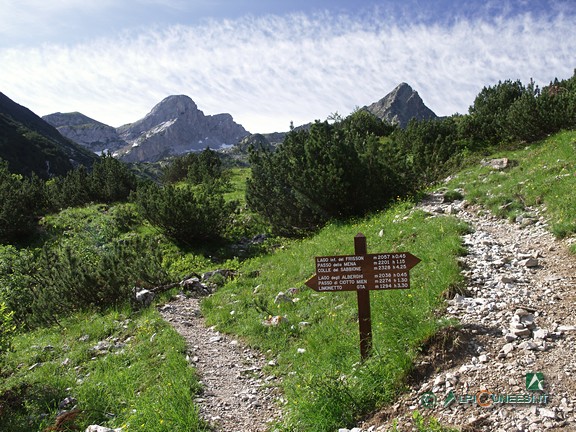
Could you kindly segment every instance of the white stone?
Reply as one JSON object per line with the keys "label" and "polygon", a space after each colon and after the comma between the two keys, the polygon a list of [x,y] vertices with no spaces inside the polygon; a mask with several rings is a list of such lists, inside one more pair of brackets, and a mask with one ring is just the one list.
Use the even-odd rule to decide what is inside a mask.
{"label": "white stone", "polygon": [[287,296],[284,292],[279,292],[276,296],[274,300],[275,305],[276,304],[287,303],[293,303],[293,300]]}
{"label": "white stone", "polygon": [[122,432],[122,428],[112,429],[103,426],[95,425],[89,425],[85,431],[86,432]]}
{"label": "white stone", "polygon": [[531,341],[525,341],[518,345],[518,348],[528,350],[534,350],[538,348],[538,345],[535,343]]}
{"label": "white stone", "polygon": [[142,289],[135,294],[136,301],[144,306],[149,306],[155,298],[155,294],[152,292],[148,290],[144,289]]}
{"label": "white stone", "polygon": [[520,261],[520,263],[521,265],[526,267],[529,268],[533,268],[538,266],[539,265],[539,261],[537,258],[531,257]]}
{"label": "white stone", "polygon": [[507,333],[506,335],[505,333],[505,338],[507,342],[512,342],[516,340],[517,338],[517,336],[511,333]]}
{"label": "white stone", "polygon": [[533,332],[533,335],[534,339],[546,339],[548,335],[548,330],[544,329],[538,329]]}
{"label": "white stone", "polygon": [[539,408],[539,413],[541,417],[549,418],[554,419],[556,418],[556,414],[553,410],[545,408]]}
{"label": "white stone", "polygon": [[517,336],[528,336],[532,333],[531,332],[529,329],[525,328],[523,329],[511,329],[513,334]]}

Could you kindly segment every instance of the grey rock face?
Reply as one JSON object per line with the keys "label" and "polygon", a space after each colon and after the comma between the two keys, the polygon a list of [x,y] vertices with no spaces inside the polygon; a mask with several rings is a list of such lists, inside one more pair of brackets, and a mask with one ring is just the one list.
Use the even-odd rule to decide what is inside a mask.
{"label": "grey rock face", "polygon": [[71,113],[55,113],[43,117],[43,119],[53,126],[63,135],[81,145],[98,154],[105,153],[109,151],[112,153],[122,148],[127,146],[127,142],[121,138],[115,128],[107,125],[77,112]]}
{"label": "grey rock face", "polygon": [[121,158],[127,162],[144,161],[155,161],[169,155],[175,155],[202,150],[208,147],[215,149],[235,144],[249,134],[243,127],[235,122],[230,114],[205,115],[196,105],[192,99],[186,96],[181,95],[167,97],[153,108],[151,112],[142,119],[134,123],[123,126],[117,129],[119,136],[130,145],[121,152]]}
{"label": "grey rock face", "polygon": [[236,144],[250,133],[234,121],[231,115],[226,113],[206,116],[189,96],[177,95],[168,97],[159,103],[143,118],[133,123],[116,128],[103,124],[80,113],[56,113],[45,116],[44,120],[54,126],[61,134],[96,153],[110,152],[127,162],[157,161],[167,156],[182,154],[207,148],[218,149]]}
{"label": "grey rock face", "polygon": [[407,83],[402,83],[382,99],[368,106],[363,108],[381,119],[393,124],[397,124],[402,128],[406,127],[408,123],[411,119],[422,120],[429,120],[437,118],[436,114],[426,106],[416,91],[414,91]]}

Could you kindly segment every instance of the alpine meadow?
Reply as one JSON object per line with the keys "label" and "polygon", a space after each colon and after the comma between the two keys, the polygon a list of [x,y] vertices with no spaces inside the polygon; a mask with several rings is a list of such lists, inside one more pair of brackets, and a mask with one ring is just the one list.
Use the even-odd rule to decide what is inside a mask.
{"label": "alpine meadow", "polygon": [[[463,238],[474,230],[454,212],[440,218],[418,205],[441,189],[444,203],[477,208],[494,218],[521,224],[536,209],[548,232],[570,247],[569,263],[576,261],[576,70],[572,77],[556,80],[543,87],[508,78],[481,89],[466,113],[443,117],[414,115],[404,124],[373,107],[358,108],[346,116],[338,114],[276,134],[250,134],[224,114],[201,117],[192,101],[174,95],[152,112],[180,112],[185,120],[161,118],[135,139],[136,126],[106,129],[82,117],[82,125],[67,123],[63,115],[54,126],[2,95],[0,119],[0,430],[13,432],[86,430],[92,424],[109,430],[159,432],[219,431],[231,410],[208,414],[206,405],[213,391],[198,371],[202,361],[212,370],[230,369],[232,379],[258,382],[255,388],[271,390],[271,404],[279,411],[264,426],[268,431],[330,432],[351,429],[372,418],[372,431],[402,430],[394,406],[427,375],[444,367],[435,360],[468,345],[459,322],[446,313],[448,302],[472,296],[462,260],[470,251]],[[410,271],[410,288],[371,292],[373,344],[369,359],[360,360],[356,294],[347,292],[317,293],[304,284],[315,272],[315,256],[354,255],[354,238],[359,232],[367,236],[368,252],[411,252],[422,261]],[[203,319],[203,326],[265,359],[261,368],[224,364],[218,355],[202,357],[163,315],[191,298],[200,305],[187,311]],[[414,431],[482,430],[461,428],[426,413],[426,407],[406,405]],[[96,128],[118,146],[95,154],[73,138]],[[574,426],[569,402],[542,421]],[[188,139],[175,127],[192,122],[203,131]],[[158,144],[163,136],[175,142],[184,136],[171,150]],[[257,397],[255,392],[233,395],[247,403]],[[216,149],[208,144],[234,139],[233,145]],[[417,93],[404,84],[408,100],[415,101]],[[495,159],[507,161],[501,170],[489,165]],[[216,136],[206,135],[218,124],[223,125]],[[559,333],[547,340],[556,343],[565,335]],[[150,115],[137,124],[148,125]]]}

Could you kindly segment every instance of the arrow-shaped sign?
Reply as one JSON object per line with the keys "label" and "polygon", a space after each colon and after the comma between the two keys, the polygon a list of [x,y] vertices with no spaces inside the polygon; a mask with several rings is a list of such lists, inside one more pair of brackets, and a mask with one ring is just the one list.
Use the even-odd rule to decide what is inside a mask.
{"label": "arrow-shaped sign", "polygon": [[409,271],[422,260],[407,252],[370,254],[367,253],[366,237],[362,233],[358,233],[354,239],[355,255],[348,255],[316,257],[316,274],[304,283],[312,289],[319,292],[332,291],[356,291],[358,302],[358,317],[360,337],[360,353],[363,360],[367,358],[371,350],[372,342],[369,290],[406,289],[410,288]]}
{"label": "arrow-shaped sign", "polygon": [[408,252],[400,252],[396,253],[383,253],[373,254],[332,256],[316,257],[316,274],[304,284],[318,292],[329,291],[383,290],[388,289],[406,289],[410,288],[409,275],[409,270],[419,263],[420,259]]}

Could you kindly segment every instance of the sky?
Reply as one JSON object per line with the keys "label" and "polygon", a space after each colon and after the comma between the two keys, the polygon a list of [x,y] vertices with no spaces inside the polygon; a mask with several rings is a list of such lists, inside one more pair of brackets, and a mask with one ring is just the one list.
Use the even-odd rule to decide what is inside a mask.
{"label": "sky", "polygon": [[141,119],[167,95],[188,94],[206,115],[228,112],[251,133],[289,130],[290,122],[299,125],[337,113],[345,116],[357,108],[377,102],[402,82],[408,83],[437,115],[465,114],[482,88],[509,79],[527,83],[532,79],[542,87],[554,79],[571,78],[576,68],[576,0],[169,0],[0,0],[0,92],[39,115],[78,111],[94,119],[115,127]]}

